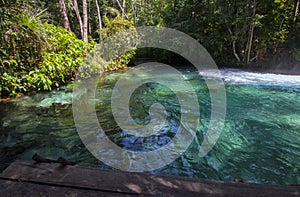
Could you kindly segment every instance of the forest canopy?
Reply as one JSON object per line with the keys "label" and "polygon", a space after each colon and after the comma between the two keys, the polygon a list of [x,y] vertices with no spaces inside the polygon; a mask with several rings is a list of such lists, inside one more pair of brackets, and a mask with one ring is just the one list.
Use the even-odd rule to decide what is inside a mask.
{"label": "forest canopy", "polygon": [[[54,1],[42,0],[0,0],[0,97],[15,96],[21,93],[53,89],[74,80],[75,73],[85,56],[93,49],[95,45],[114,33],[138,26],[146,26],[169,27],[184,32],[199,41],[210,53],[219,66],[266,67],[284,63],[287,69],[296,64],[299,68],[300,56],[300,43],[299,0],[239,0],[235,1],[221,0],[171,0],[167,1],[159,0],[58,0]],[[138,56],[145,55],[145,52],[131,51],[112,63],[105,69],[112,70],[123,68],[128,64],[131,59]],[[172,54],[164,53],[154,53],[157,60],[173,59]]]}

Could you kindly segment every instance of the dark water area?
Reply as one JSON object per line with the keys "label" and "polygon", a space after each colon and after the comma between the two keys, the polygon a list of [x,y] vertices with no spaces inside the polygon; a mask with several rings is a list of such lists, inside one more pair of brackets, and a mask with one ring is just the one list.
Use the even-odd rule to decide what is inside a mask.
{"label": "dark water area", "polygon": [[[233,69],[222,69],[221,73],[226,87],[227,101],[227,110],[224,128],[214,148],[204,157],[199,157],[199,148],[209,124],[211,107],[211,103],[208,89],[202,77],[194,70],[186,68],[180,70],[183,74],[185,79],[192,84],[198,96],[200,108],[200,122],[197,128],[197,137],[189,147],[186,152],[170,164],[162,168],[149,172],[153,173],[230,181],[237,178],[242,179],[246,182],[276,184],[300,184],[300,76],[280,75],[244,71]],[[0,165],[2,169],[16,159],[30,160],[34,153],[51,158],[57,158],[61,156],[78,163],[78,165],[102,168],[110,168],[93,156],[84,146],[76,130],[72,110],[72,92],[66,88],[48,93],[41,93],[31,96],[26,96],[11,102],[0,102]],[[135,92],[130,101],[132,116],[136,121],[146,124],[149,120],[147,111],[152,104],[158,102],[167,108],[167,122],[158,134],[144,138],[131,135],[128,131],[120,129],[113,118],[110,105],[112,89],[122,73],[111,73],[103,77],[99,82],[96,93],[95,106],[99,122],[104,129],[107,136],[115,143],[125,149],[139,151],[147,151],[159,148],[167,144],[174,136],[180,120],[180,107],[176,96],[166,87],[156,84],[149,84],[142,86]],[[210,78],[215,78],[214,73],[208,70],[200,74]],[[180,91],[186,92],[187,97],[190,92],[186,91],[179,82],[174,82]]]}

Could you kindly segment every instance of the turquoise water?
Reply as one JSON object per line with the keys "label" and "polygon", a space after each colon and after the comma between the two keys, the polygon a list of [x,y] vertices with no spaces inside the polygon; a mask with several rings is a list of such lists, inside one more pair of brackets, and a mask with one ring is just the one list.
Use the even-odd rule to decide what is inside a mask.
{"label": "turquoise water", "polygon": [[[206,157],[199,157],[199,147],[209,124],[211,106],[209,93],[202,77],[194,70],[187,68],[181,70],[185,77],[193,86],[197,94],[200,106],[200,114],[201,120],[197,129],[197,137],[185,153],[169,165],[150,173],[164,174],[231,181],[235,179],[242,179],[246,182],[278,184],[300,184],[300,76],[294,76],[254,73],[231,69],[225,69],[221,71],[226,87],[227,101],[227,110],[224,128],[216,145]],[[111,168],[99,161],[90,154],[82,143],[76,131],[72,113],[72,91],[68,88],[62,88],[61,90],[24,97],[11,102],[0,102],[0,135],[1,143],[0,148],[1,168],[16,159],[30,159],[35,152],[47,157],[56,158],[62,156],[75,161],[80,165],[104,168]],[[110,106],[112,88],[122,73],[111,73],[103,77],[99,82],[95,101],[97,114],[100,123],[109,138],[118,145],[128,150],[143,151],[154,150],[163,146],[169,142],[176,133],[180,120],[180,106],[178,100],[172,91],[166,87],[155,83],[146,84],[137,89],[132,96],[130,103],[131,115],[135,121],[146,125],[149,121],[149,108],[153,103],[160,102],[167,110],[167,121],[158,134],[146,138],[136,137],[128,131],[119,128],[113,118]],[[214,79],[214,74],[208,70],[200,74]],[[174,81],[180,91],[186,92],[187,97],[190,92],[181,88],[181,83]]]}

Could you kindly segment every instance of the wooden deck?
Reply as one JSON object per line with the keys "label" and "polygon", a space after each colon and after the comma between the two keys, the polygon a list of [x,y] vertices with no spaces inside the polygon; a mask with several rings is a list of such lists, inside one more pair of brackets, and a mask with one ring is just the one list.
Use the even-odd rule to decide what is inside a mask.
{"label": "wooden deck", "polygon": [[182,177],[166,176],[141,173],[132,173],[113,170],[104,170],[91,168],[72,166],[63,166],[59,164],[38,163],[27,161],[16,161],[0,174],[0,196],[185,196],[273,196],[300,196],[300,186],[259,185],[255,184],[237,183],[207,180],[203,179],[195,179]]}

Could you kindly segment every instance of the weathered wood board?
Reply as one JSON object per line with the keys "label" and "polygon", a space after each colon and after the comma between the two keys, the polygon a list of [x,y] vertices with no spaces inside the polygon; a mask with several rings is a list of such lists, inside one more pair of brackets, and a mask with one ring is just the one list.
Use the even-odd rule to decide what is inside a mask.
{"label": "weathered wood board", "polygon": [[238,183],[227,182],[180,177],[157,175],[142,173],[132,173],[114,170],[105,170],[92,168],[73,166],[63,166],[59,164],[40,163],[36,163],[28,161],[16,161],[0,174],[0,196],[93,196],[273,196],[300,196],[300,186],[261,185],[256,184]]}

